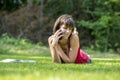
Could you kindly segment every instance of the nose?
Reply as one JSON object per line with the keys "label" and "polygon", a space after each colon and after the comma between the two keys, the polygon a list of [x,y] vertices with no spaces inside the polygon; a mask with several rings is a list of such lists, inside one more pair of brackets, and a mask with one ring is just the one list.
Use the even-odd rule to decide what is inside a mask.
{"label": "nose", "polygon": [[60,30],[64,33],[69,33],[70,31],[70,29],[62,29]]}
{"label": "nose", "polygon": [[64,34],[66,31],[65,29],[61,29],[61,30]]}
{"label": "nose", "polygon": [[67,34],[69,31],[70,30],[66,30]]}

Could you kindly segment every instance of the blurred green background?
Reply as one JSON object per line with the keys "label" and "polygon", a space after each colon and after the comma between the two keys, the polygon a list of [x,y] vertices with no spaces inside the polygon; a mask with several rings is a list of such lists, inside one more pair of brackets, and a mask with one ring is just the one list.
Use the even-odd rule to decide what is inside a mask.
{"label": "blurred green background", "polygon": [[29,40],[33,43],[37,43],[41,42],[43,45],[47,45],[48,46],[47,40],[48,38],[52,33],[52,28],[56,19],[57,18],[61,15],[64,14],[68,14],[72,15],[76,23],[76,26],[79,33],[80,42],[81,44],[81,48],[88,47],[91,49],[95,50],[104,51],[115,51],[115,52],[120,54],[120,35],[119,37],[120,31],[120,0],[0,0],[0,38],[4,35],[6,35],[13,38],[20,39],[24,38]]}

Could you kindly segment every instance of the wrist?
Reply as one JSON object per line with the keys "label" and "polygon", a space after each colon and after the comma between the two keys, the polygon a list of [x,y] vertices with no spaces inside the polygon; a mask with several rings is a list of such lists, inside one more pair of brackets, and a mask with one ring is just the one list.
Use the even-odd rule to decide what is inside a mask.
{"label": "wrist", "polygon": [[58,44],[59,43],[55,41],[51,41],[53,42],[51,43],[53,47],[57,46]]}

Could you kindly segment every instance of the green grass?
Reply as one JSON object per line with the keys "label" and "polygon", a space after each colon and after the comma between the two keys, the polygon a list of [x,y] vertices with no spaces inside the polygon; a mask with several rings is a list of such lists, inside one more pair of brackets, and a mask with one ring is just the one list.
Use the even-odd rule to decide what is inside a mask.
{"label": "green grass", "polygon": [[2,39],[0,39],[0,60],[7,59],[16,59],[31,60],[35,60],[38,62],[34,63],[0,63],[0,80],[120,80],[120,55],[114,54],[91,54],[92,59],[92,63],[90,64],[61,64],[53,63],[51,60],[50,51],[49,53],[49,48],[44,46],[32,44],[23,40],[23,43],[21,40],[17,41],[19,40],[12,41],[15,39],[9,39],[6,41]]}
{"label": "green grass", "polygon": [[50,56],[34,55],[15,54],[14,54],[1,54],[1,59],[11,58],[20,59],[30,59],[38,61],[35,63],[0,63],[0,80],[67,80],[65,79],[72,80],[78,80],[82,79],[87,80],[119,80],[120,78],[119,73],[120,75],[120,58],[92,58],[93,62],[90,64],[59,64],[53,63],[51,62],[51,58]]}

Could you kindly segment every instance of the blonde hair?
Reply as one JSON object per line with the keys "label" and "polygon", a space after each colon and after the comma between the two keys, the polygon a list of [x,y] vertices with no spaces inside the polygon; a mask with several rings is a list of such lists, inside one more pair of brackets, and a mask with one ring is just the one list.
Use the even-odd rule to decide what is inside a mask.
{"label": "blonde hair", "polygon": [[60,26],[63,24],[64,24],[68,27],[72,28],[72,32],[76,30],[75,25],[75,23],[72,17],[73,16],[71,16],[67,14],[63,14],[65,15],[61,15],[56,21],[53,28],[53,35],[59,28],[60,30]]}

